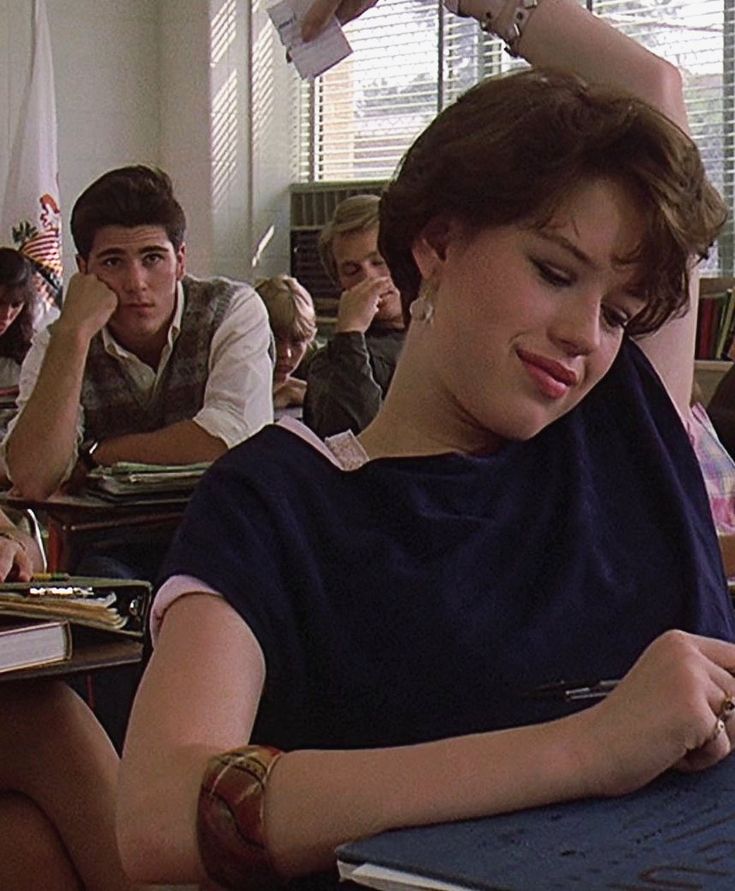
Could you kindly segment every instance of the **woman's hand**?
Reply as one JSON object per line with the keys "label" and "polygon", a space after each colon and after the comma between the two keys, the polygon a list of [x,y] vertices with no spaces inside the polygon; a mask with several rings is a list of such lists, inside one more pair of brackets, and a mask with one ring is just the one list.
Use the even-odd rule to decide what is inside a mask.
{"label": "woman's hand", "polygon": [[659,637],[647,648],[612,694],[599,704],[575,716],[585,725],[581,755],[582,767],[591,779],[591,794],[611,796],[624,794],[641,787],[671,767],[687,771],[701,770],[714,764],[730,754],[735,733],[735,721],[725,723],[730,716],[728,700],[735,697],[735,644],[676,631],[669,631]]}
{"label": "woman's hand", "polygon": [[336,15],[340,22],[344,24],[356,18],[368,9],[376,5],[379,0],[314,0],[302,22],[301,31],[303,40],[307,42],[318,36],[332,16]]}
{"label": "woman's hand", "polygon": [[17,535],[15,531],[6,531],[3,527],[0,531],[0,581],[29,581],[33,572],[33,565],[25,545]]}

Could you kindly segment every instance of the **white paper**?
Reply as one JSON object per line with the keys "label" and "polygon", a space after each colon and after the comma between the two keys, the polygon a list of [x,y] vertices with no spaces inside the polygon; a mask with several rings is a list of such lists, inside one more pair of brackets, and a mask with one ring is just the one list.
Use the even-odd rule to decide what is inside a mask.
{"label": "white paper", "polygon": [[332,19],[318,37],[308,43],[304,43],[300,34],[301,21],[312,0],[282,0],[276,5],[269,7],[267,11],[277,30],[282,43],[288,52],[300,76],[305,79],[317,77],[350,54],[352,50],[336,17]]}
{"label": "white paper", "polygon": [[470,891],[467,887],[399,870],[395,870],[370,863],[357,864],[349,863],[338,860],[338,867],[340,880],[349,881],[382,891]]}

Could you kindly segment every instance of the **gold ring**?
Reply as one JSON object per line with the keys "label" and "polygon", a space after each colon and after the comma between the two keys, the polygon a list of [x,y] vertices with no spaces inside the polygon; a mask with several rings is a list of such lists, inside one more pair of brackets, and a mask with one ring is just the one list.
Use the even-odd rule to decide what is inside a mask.
{"label": "gold ring", "polygon": [[727,722],[735,713],[735,700],[730,696],[725,695],[722,704],[718,713],[717,714],[718,719],[720,719],[724,722]]}

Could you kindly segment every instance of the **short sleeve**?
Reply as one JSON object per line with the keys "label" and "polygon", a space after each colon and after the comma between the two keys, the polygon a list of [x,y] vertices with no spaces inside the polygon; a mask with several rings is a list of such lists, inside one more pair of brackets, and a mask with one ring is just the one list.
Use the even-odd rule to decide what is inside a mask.
{"label": "short sleeve", "polygon": [[279,529],[278,503],[261,491],[257,479],[241,465],[245,443],[214,464],[197,486],[162,568],[161,583],[176,575],[193,576],[224,596],[249,625],[267,656],[278,653],[283,643],[283,635],[290,624],[289,617],[291,610],[287,601],[287,587],[283,582],[283,531]]}

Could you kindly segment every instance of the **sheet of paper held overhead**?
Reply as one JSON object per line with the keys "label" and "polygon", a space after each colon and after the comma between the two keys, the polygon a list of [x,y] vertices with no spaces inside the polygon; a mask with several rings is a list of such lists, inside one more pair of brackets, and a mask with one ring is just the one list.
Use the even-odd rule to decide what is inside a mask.
{"label": "sheet of paper held overhead", "polygon": [[301,77],[305,79],[317,77],[350,54],[352,50],[336,17],[333,18],[319,36],[307,44],[302,40],[300,32],[301,22],[312,0],[282,0],[266,9],[283,44]]}

